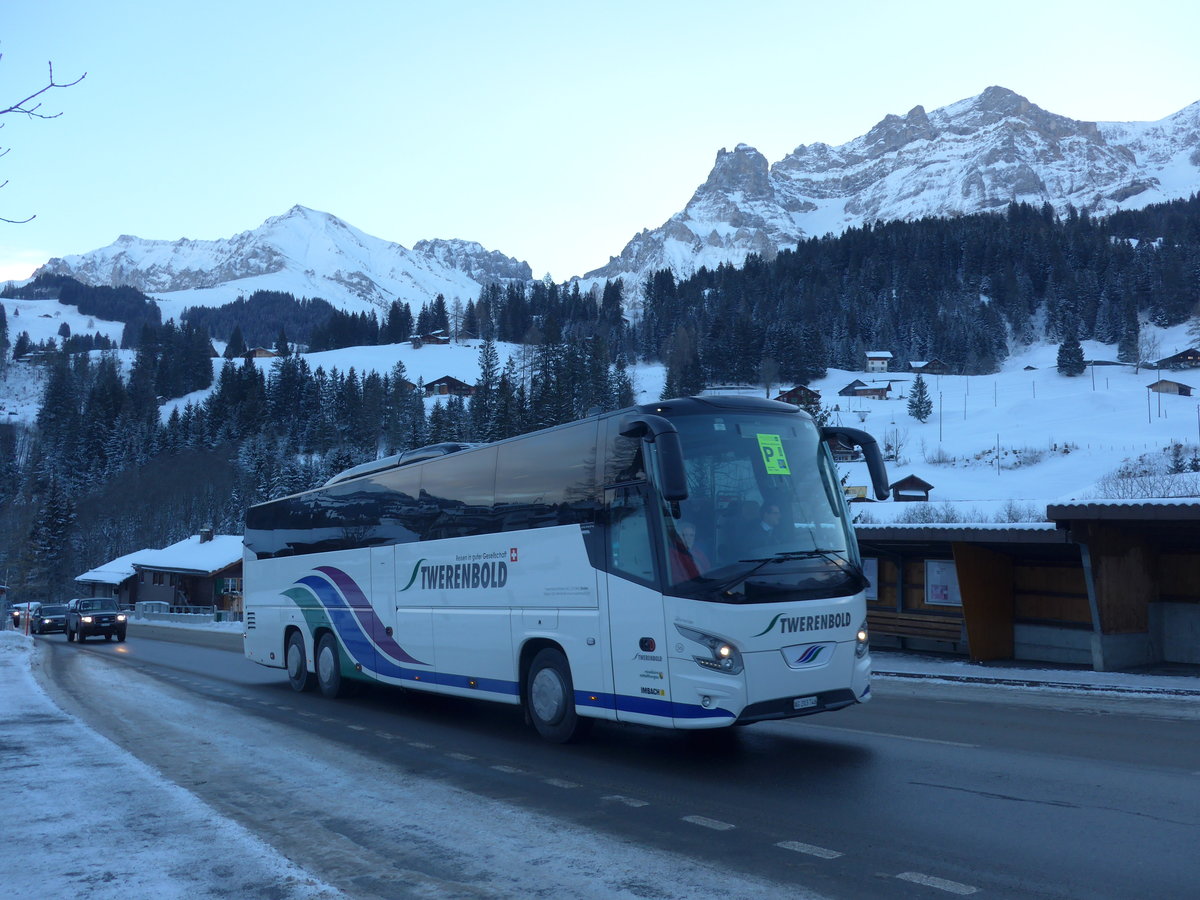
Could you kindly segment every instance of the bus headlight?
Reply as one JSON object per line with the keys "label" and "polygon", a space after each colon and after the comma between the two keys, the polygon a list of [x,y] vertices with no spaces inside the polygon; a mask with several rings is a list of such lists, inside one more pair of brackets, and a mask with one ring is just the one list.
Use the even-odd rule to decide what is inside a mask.
{"label": "bus headlight", "polygon": [[744,668],[742,656],[738,649],[725,639],[676,624],[677,631],[684,637],[704,647],[708,655],[699,654],[693,655],[693,659],[704,668],[733,675],[741,673]]}
{"label": "bus headlight", "polygon": [[869,635],[867,622],[864,620],[856,634],[855,656],[859,658],[863,657],[869,649]]}

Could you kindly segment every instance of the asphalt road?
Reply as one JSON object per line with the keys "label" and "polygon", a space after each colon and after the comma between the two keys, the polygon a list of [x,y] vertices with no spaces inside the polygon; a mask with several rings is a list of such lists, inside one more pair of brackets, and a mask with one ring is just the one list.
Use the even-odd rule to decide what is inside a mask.
{"label": "asphalt road", "polygon": [[[1017,692],[979,686],[878,682],[874,702],[839,713],[710,733],[682,733],[600,724],[582,745],[543,744],[515,708],[376,688],[339,702],[291,692],[282,671],[262,668],[225,648],[151,639],[142,631],[123,644],[68,645],[60,636],[42,637],[47,687],[63,706],[224,813],[253,829],[293,860],[355,897],[411,896],[449,884],[464,897],[489,893],[430,847],[395,841],[397,809],[381,798],[406,783],[433,784],[459,804],[472,797],[501,801],[649,849],[663,851],[788,891],[807,890],[839,898],[965,896],[1073,898],[1200,897],[1200,705],[1194,700],[1155,700]],[[211,637],[176,633],[181,640],[212,641]],[[111,679],[114,690],[96,691],[96,683]],[[345,806],[357,792],[352,823]],[[484,844],[488,822],[474,824]],[[648,887],[640,896],[669,896]]]}

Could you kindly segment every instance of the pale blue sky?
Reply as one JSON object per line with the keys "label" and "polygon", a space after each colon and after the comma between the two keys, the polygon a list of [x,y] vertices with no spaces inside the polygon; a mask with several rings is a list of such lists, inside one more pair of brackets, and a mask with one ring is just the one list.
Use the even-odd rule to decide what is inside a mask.
{"label": "pale blue sky", "polygon": [[0,225],[0,278],[23,277],[50,257],[96,250],[125,233],[156,239],[230,237],[300,204],[337,215],[370,234],[409,246],[423,238],[464,238],[519,258],[559,281],[603,264],[641,229],[657,227],[682,207],[708,175],[718,149],[747,142],[774,162],[802,143],[840,144],[864,133],[885,115],[943,106],[1000,84],[1052,112],[1083,120],[1158,120],[1200,99],[1200,6],[1192,0],[973,3],[953,2],[683,2],[374,2],[107,0],[8,0],[0,14],[0,107],[41,86],[50,60],[60,81],[88,72],[83,84],[44,97],[53,122],[2,117],[0,217],[38,216],[29,225]]}

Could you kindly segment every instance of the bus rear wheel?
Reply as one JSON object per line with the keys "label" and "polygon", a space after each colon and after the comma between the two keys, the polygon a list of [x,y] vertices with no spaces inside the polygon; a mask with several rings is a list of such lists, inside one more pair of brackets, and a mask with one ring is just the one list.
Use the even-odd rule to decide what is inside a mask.
{"label": "bus rear wheel", "polygon": [[526,706],[535,728],[543,739],[556,743],[567,743],[582,737],[591,723],[591,719],[580,719],[575,710],[573,682],[567,660],[560,650],[546,647],[536,655],[530,667],[527,685]]}
{"label": "bus rear wheel", "polygon": [[315,651],[317,676],[317,683],[322,694],[331,698],[337,698],[349,694],[349,688],[340,671],[340,655],[336,638],[332,633],[326,632],[321,636]]}
{"label": "bus rear wheel", "polygon": [[304,692],[312,690],[316,685],[316,676],[308,671],[308,667],[303,636],[297,631],[293,631],[289,637],[285,653],[286,668],[290,685],[296,692]]}

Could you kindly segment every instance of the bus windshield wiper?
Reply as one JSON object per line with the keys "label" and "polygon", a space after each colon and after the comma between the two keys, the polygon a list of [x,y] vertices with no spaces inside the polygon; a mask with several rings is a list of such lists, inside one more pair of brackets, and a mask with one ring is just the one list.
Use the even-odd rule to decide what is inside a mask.
{"label": "bus windshield wiper", "polygon": [[839,551],[815,548],[806,550],[783,551],[770,557],[745,559],[738,562],[757,564],[747,572],[739,574],[722,585],[721,589],[726,590],[732,585],[751,577],[768,564],[804,559],[822,558],[844,572],[848,571],[848,561],[838,555]]}
{"label": "bus windshield wiper", "polygon": [[741,562],[752,562],[761,564],[811,558],[823,558],[840,565],[842,561],[837,555],[837,551],[821,549],[785,551],[764,558],[754,558],[738,560]]}

